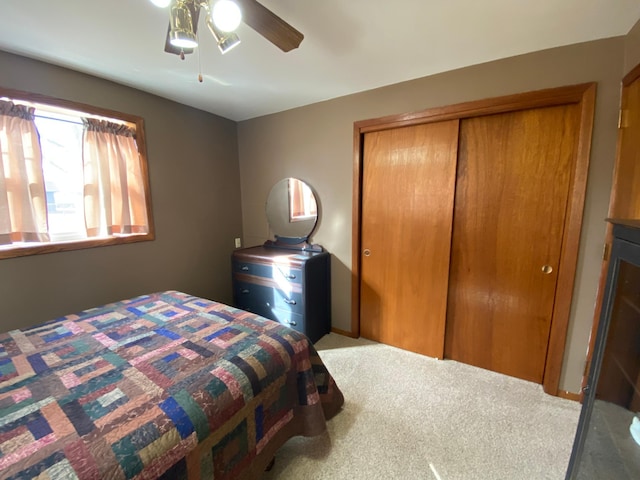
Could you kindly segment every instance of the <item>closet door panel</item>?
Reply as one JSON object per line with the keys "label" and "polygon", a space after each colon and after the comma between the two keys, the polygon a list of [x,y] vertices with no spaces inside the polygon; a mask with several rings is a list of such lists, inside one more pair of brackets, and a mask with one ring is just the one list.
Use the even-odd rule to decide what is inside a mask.
{"label": "closet door panel", "polygon": [[361,335],[370,339],[437,358],[443,358],[448,274],[455,180],[459,120],[453,120],[366,133],[364,138],[362,191],[361,274],[360,292],[361,296]]}
{"label": "closet door panel", "polygon": [[576,105],[562,105],[466,119],[461,122],[456,193],[455,200],[446,333],[445,357],[538,383],[542,382],[551,323],[572,167],[576,153],[580,111]]}

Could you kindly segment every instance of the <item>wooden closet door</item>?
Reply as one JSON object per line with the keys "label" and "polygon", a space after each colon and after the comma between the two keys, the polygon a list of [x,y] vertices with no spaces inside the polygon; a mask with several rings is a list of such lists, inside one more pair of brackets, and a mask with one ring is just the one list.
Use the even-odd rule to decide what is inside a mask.
{"label": "wooden closet door", "polygon": [[542,382],[549,337],[571,174],[575,160],[580,119],[578,105],[563,105],[466,119],[461,122],[447,317],[445,357],[534,382]]}
{"label": "wooden closet door", "polygon": [[447,289],[457,150],[458,120],[425,124],[368,133],[364,135],[362,198],[360,312],[361,336],[391,345],[437,358],[443,358]]}

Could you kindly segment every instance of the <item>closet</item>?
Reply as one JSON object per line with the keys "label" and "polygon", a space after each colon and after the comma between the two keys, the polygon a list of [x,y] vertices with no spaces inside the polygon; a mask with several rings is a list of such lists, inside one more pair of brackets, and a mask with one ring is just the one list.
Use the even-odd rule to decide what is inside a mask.
{"label": "closet", "polygon": [[588,84],[528,93],[441,108],[413,114],[363,121],[355,124],[354,201],[354,265],[353,310],[355,329],[364,337],[437,358],[448,358],[543,384],[549,393],[557,391],[575,271],[589,155],[595,86]]}

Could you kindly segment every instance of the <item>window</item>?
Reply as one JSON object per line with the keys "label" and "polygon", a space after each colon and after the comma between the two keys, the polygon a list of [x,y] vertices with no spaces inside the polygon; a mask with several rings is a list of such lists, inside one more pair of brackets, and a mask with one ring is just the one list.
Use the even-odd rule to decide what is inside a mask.
{"label": "window", "polygon": [[289,178],[288,190],[289,194],[289,221],[290,223],[303,221],[316,218],[317,214],[317,206],[314,194],[308,185],[297,179],[293,178]]}
{"label": "window", "polygon": [[19,256],[148,240],[154,239],[144,137],[144,127],[142,118],[66,101],[10,90],[0,89],[0,259]]}
{"label": "window", "polygon": [[42,154],[42,164],[45,186],[49,236],[52,241],[79,240],[87,238],[84,219],[83,198],[83,173],[82,150],[83,124],[74,117],[58,115],[36,108],[35,113],[35,122],[39,135]]}

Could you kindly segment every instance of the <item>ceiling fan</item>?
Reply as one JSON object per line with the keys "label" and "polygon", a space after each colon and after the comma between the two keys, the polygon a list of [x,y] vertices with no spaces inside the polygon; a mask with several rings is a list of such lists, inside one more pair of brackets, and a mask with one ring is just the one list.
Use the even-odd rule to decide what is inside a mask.
{"label": "ceiling fan", "polygon": [[298,48],[303,39],[304,35],[271,11],[255,0],[151,0],[156,6],[165,7],[171,5],[170,20],[164,48],[166,52],[179,55],[183,58],[185,54],[191,54],[197,46],[197,31],[201,10],[205,12],[205,23],[216,41],[219,49],[224,54],[240,43],[238,36],[234,31],[242,21],[280,49],[285,52]]}

